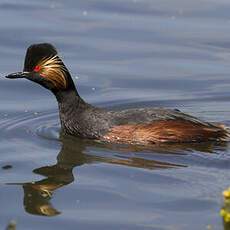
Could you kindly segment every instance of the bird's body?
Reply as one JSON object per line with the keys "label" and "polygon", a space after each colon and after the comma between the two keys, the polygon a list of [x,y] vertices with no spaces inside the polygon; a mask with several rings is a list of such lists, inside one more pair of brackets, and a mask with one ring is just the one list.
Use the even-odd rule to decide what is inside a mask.
{"label": "bird's body", "polygon": [[223,126],[206,122],[192,116],[183,113],[178,110],[165,109],[161,108],[137,108],[121,110],[111,110],[95,107],[84,102],[78,95],[73,92],[62,95],[62,97],[57,97],[59,108],[61,124],[63,132],[68,134],[91,139],[95,139],[104,141],[121,143],[142,144],[173,143],[203,142],[206,141],[219,141],[224,140],[227,136],[227,132]]}
{"label": "bird's body", "polygon": [[67,134],[84,138],[93,139],[110,142],[136,144],[143,144],[145,145],[163,143],[187,143],[192,142],[221,141],[226,140],[228,133],[224,126],[209,123],[189,115],[183,113],[178,110],[174,110],[158,108],[145,108],[118,110],[114,111],[95,107],[87,103],[81,98],[76,89],[69,72],[61,60],[57,55],[56,49],[50,44],[38,44],[30,46],[27,52],[23,72],[13,74],[6,76],[9,78],[25,78],[34,81],[53,92],[58,102],[60,119],[61,123],[62,131]]}

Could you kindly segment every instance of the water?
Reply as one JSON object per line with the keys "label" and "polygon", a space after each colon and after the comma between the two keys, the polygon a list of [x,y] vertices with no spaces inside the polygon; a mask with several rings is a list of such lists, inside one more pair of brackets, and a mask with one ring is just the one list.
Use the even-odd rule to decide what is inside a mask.
{"label": "water", "polygon": [[[128,229],[132,230],[139,229],[223,229],[219,212],[222,206],[222,191],[230,185],[230,176],[228,171],[230,167],[229,144],[214,144],[178,146],[166,146],[162,148],[142,149],[137,147],[109,145],[68,137],[59,137],[59,126],[57,105],[53,96],[47,91],[39,86],[25,80],[10,81],[1,77],[0,82],[0,212],[0,224],[2,230],[12,218],[17,221],[17,229],[29,230],[52,229]],[[197,0],[193,1],[173,0],[126,0],[58,1],[0,0],[0,73],[3,77],[7,73],[21,70],[26,49],[30,44],[38,42],[50,42],[57,46],[77,85],[79,92],[85,100],[96,105],[120,108],[151,106],[161,106],[178,109],[210,121],[220,122],[230,125],[230,97],[229,93],[230,53],[230,3],[226,0]]]}

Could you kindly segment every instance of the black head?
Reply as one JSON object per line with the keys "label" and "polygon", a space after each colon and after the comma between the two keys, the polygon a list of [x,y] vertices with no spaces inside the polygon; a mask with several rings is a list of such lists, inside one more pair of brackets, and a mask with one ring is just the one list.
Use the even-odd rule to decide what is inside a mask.
{"label": "black head", "polygon": [[58,55],[56,48],[52,45],[48,43],[42,43],[40,44],[35,44],[30,46],[27,50],[25,59],[23,72],[19,72],[10,74],[6,77],[11,79],[20,78],[25,78],[35,82],[50,90],[54,92],[66,90],[74,86],[73,82],[71,78],[70,74],[62,61]]}

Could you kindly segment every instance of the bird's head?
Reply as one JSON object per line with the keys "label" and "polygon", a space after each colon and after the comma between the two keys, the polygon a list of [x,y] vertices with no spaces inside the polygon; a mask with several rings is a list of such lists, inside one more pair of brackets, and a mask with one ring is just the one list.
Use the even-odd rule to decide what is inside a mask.
{"label": "bird's head", "polygon": [[35,82],[50,90],[54,92],[63,91],[67,90],[71,87],[74,87],[74,85],[69,72],[60,58],[57,51],[53,45],[46,43],[39,44],[35,44],[30,46],[27,50],[24,64],[24,68],[22,72],[18,72],[7,75],[6,78],[14,79],[19,78],[25,78]]}

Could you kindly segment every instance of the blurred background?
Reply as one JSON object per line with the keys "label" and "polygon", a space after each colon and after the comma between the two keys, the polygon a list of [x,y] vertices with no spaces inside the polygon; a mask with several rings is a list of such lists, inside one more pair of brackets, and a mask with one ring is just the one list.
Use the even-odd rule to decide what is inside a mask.
{"label": "blurred background", "polygon": [[208,229],[222,229],[222,220],[219,214],[222,204],[221,192],[230,184],[230,177],[228,171],[230,164],[228,144],[219,145],[189,146],[170,149],[155,149],[148,151],[130,148],[122,149],[115,146],[102,146],[80,140],[59,140],[59,125],[57,103],[51,93],[31,82],[24,80],[10,81],[3,77],[8,73],[22,70],[26,48],[33,43],[48,42],[54,44],[70,71],[81,96],[87,101],[96,105],[120,108],[154,106],[161,106],[178,109],[207,120],[230,124],[230,77],[230,2],[226,0],[196,0],[192,1],[176,0],[68,0],[64,1],[0,0],[0,168],[0,214],[0,225],[5,227],[11,219],[16,220],[18,229],[133,229]]}

